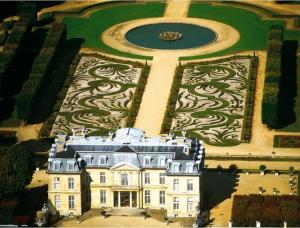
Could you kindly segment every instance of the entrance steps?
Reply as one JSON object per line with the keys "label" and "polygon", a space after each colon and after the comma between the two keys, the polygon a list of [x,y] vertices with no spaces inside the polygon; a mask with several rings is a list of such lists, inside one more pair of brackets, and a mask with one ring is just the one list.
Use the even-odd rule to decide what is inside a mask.
{"label": "entrance steps", "polygon": [[109,210],[109,213],[113,216],[141,216],[141,209],[135,208],[131,208],[127,207],[129,208],[113,208]]}

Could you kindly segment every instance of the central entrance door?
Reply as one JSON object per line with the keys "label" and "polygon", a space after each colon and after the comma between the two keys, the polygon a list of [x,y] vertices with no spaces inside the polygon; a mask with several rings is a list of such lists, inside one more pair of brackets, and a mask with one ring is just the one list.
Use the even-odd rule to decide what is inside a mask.
{"label": "central entrance door", "polygon": [[121,191],[120,194],[121,201],[120,204],[121,202],[121,207],[130,207],[130,192],[126,191]]}

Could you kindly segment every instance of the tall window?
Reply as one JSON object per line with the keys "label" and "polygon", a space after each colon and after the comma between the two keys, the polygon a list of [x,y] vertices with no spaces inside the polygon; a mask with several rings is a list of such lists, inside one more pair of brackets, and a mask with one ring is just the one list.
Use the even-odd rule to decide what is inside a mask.
{"label": "tall window", "polygon": [[74,204],[75,206],[74,201],[74,195],[69,195],[68,197],[68,201],[69,209],[72,210],[75,208]]}
{"label": "tall window", "polygon": [[145,173],[145,184],[150,184],[150,173]]}
{"label": "tall window", "polygon": [[161,204],[165,204],[165,191],[159,191],[159,203]]}
{"label": "tall window", "polygon": [[187,173],[193,173],[193,169],[194,165],[192,164],[187,164]]}
{"label": "tall window", "polygon": [[192,179],[188,179],[187,182],[187,191],[193,191],[193,180]]}
{"label": "tall window", "polygon": [[74,179],[75,178],[72,177],[68,178],[68,189],[74,189]]}
{"label": "tall window", "polygon": [[61,202],[60,195],[55,195],[54,198],[55,207],[56,209],[60,209],[61,207]]}
{"label": "tall window", "polygon": [[121,185],[128,185],[128,175],[126,173],[122,173],[124,174],[121,174]]}
{"label": "tall window", "polygon": [[179,191],[179,179],[174,179],[173,182],[173,190],[175,191]]}
{"label": "tall window", "polygon": [[179,197],[174,197],[173,200],[173,209],[175,210],[179,210]]}
{"label": "tall window", "polygon": [[58,177],[54,177],[54,189],[56,190],[60,190],[60,178]]}
{"label": "tall window", "polygon": [[193,198],[189,197],[187,199],[187,211],[189,212],[193,211]]}
{"label": "tall window", "polygon": [[160,173],[159,176],[159,184],[165,184],[165,174],[164,173]]}
{"label": "tall window", "polygon": [[161,167],[165,166],[165,159],[166,161],[165,157],[159,157],[158,160],[158,166],[162,166]]}
{"label": "tall window", "polygon": [[145,190],[145,203],[148,204],[151,202],[150,194],[150,190]]}
{"label": "tall window", "polygon": [[104,190],[100,190],[100,204],[105,204],[106,202],[106,191]]}
{"label": "tall window", "polygon": [[105,172],[100,172],[100,183],[105,183],[106,181]]}

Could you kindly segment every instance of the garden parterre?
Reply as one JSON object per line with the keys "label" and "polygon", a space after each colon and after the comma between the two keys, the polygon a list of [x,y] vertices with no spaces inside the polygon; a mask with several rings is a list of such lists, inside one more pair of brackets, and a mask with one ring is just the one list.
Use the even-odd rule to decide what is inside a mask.
{"label": "garden parterre", "polygon": [[84,127],[89,129],[89,134],[97,134],[107,132],[112,129],[117,129],[125,126],[128,112],[134,95],[139,78],[142,72],[142,66],[134,63],[117,62],[113,60],[94,56],[82,56],[75,72],[73,81],[57,116],[50,135],[55,135],[59,133],[70,133],[73,129],[78,130]]}
{"label": "garden parterre", "polygon": [[220,146],[232,146],[240,143],[242,132],[248,81],[251,56],[238,56],[236,57],[209,62],[187,64],[184,68],[182,82],[178,96],[175,113],[172,123],[172,130],[186,130],[190,136],[194,136],[199,137],[209,144]]}

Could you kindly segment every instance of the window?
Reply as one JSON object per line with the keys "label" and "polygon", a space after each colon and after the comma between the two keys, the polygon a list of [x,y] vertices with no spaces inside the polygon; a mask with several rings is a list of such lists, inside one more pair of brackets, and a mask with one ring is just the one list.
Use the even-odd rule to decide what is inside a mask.
{"label": "window", "polygon": [[187,182],[187,191],[193,191],[193,180],[192,179],[188,179]]}
{"label": "window", "polygon": [[106,202],[106,191],[104,190],[100,190],[100,204],[105,204]]}
{"label": "window", "polygon": [[165,204],[165,191],[159,191],[159,203],[161,204]]}
{"label": "window", "polygon": [[68,170],[70,171],[74,171],[74,163],[68,163]]}
{"label": "window", "polygon": [[175,191],[179,191],[179,179],[174,179],[173,182],[173,190]]}
{"label": "window", "polygon": [[55,195],[54,197],[54,201],[55,207],[56,209],[60,209],[61,205],[60,195]]}
{"label": "window", "polygon": [[175,173],[179,172],[179,165],[181,164],[177,163],[173,163],[172,166],[172,172],[176,172]]}
{"label": "window", "polygon": [[60,178],[58,177],[54,177],[54,189],[56,190],[60,190]]}
{"label": "window", "polygon": [[144,165],[146,166],[150,166],[151,161],[151,157],[147,157],[149,156],[145,157],[144,158]]}
{"label": "window", "polygon": [[121,174],[121,185],[128,185],[128,175],[126,173],[122,173],[124,174]]}
{"label": "window", "polygon": [[92,163],[92,156],[88,155],[89,156],[84,156],[84,159],[87,165],[91,165]]}
{"label": "window", "polygon": [[189,212],[193,211],[193,198],[189,197],[187,199],[187,211]]}
{"label": "window", "polygon": [[75,178],[72,177],[68,178],[68,189],[74,189],[74,179]]}
{"label": "window", "polygon": [[54,169],[55,171],[59,171],[60,169],[60,162],[55,162],[53,163],[54,165]]}
{"label": "window", "polygon": [[150,190],[145,190],[145,203],[148,204],[151,202],[150,195]]}
{"label": "window", "polygon": [[68,202],[69,208],[70,210],[74,210],[75,206],[74,208],[74,195],[69,195],[68,198]]}
{"label": "window", "polygon": [[187,173],[193,173],[193,169],[194,165],[192,164],[187,164]]}
{"label": "window", "polygon": [[105,183],[106,181],[105,172],[100,172],[100,183]]}
{"label": "window", "polygon": [[106,157],[105,156],[101,156],[99,162],[100,165],[105,165],[106,163]]}
{"label": "window", "polygon": [[174,197],[173,200],[173,210],[179,210],[179,197]]}
{"label": "window", "polygon": [[145,173],[145,184],[150,184],[150,173]]}
{"label": "window", "polygon": [[165,166],[165,159],[166,161],[165,157],[159,157],[158,160],[158,166],[162,166],[160,167]]}
{"label": "window", "polygon": [[165,174],[164,173],[160,173],[159,176],[159,184],[165,184]]}

